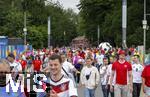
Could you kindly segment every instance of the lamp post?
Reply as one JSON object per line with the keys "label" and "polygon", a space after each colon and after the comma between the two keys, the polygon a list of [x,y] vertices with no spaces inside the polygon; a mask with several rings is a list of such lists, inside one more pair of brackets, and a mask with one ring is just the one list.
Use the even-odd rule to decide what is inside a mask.
{"label": "lamp post", "polygon": [[143,42],[143,64],[145,62],[145,58],[146,48],[146,34],[147,26],[146,13],[146,0],[144,0],[144,20],[142,21],[143,25],[144,36],[143,39],[144,37]]}
{"label": "lamp post", "polygon": [[98,41],[96,42],[98,42],[98,46],[99,46],[99,42],[100,34],[100,29],[99,24],[97,30],[98,35],[97,39],[98,37]]}
{"label": "lamp post", "polygon": [[27,28],[23,28],[24,34],[24,45],[28,44],[26,42]]}
{"label": "lamp post", "polygon": [[48,47],[50,47],[51,43],[50,44],[51,40],[50,42],[51,38],[50,40],[51,34],[51,19],[49,15],[48,20]]}
{"label": "lamp post", "polygon": [[27,44],[26,39],[27,32],[26,21],[26,10],[24,13],[24,26],[23,30],[24,34],[24,45],[26,45]]}
{"label": "lamp post", "polygon": [[63,35],[64,33],[64,46],[66,46],[66,31],[64,31]]}
{"label": "lamp post", "polygon": [[27,21],[26,23],[27,19],[26,21],[27,16],[26,9],[27,11],[26,5],[26,1],[24,0],[22,0],[22,4],[24,13],[24,26],[23,30],[24,34],[24,45],[27,45],[26,39],[27,40],[26,38],[28,37],[26,37],[27,33]]}
{"label": "lamp post", "polygon": [[126,35],[127,21],[127,0],[122,0],[122,43],[123,49],[126,49],[127,48],[126,41]]}

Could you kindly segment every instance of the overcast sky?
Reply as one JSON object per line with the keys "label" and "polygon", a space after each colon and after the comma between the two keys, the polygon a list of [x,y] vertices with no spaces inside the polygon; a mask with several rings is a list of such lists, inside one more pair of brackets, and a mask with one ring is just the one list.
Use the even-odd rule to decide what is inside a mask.
{"label": "overcast sky", "polygon": [[60,3],[61,4],[62,4],[65,9],[70,8],[71,8],[76,12],[78,13],[79,11],[77,7],[75,6],[79,4],[79,0],[51,0],[54,1],[59,1]]}

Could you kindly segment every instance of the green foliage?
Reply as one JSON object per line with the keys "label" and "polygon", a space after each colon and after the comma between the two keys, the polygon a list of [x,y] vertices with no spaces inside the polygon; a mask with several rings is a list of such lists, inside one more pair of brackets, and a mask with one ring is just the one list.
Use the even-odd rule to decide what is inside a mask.
{"label": "green foliage", "polygon": [[47,28],[43,26],[31,26],[29,27],[28,28],[28,36],[27,34],[29,44],[32,44],[34,46],[32,47],[39,48],[46,47],[47,45],[47,31],[46,30]]}
{"label": "green foliage", "polygon": [[[34,48],[38,48],[47,47],[47,41],[48,37],[47,32],[47,24],[48,16],[52,17],[51,18],[51,41],[53,46],[64,46],[64,45],[68,46],[72,39],[77,36],[76,26],[77,16],[71,9],[65,10],[63,8],[57,1],[57,3],[49,2],[45,6],[45,1],[47,0],[0,0],[0,35],[5,35],[11,37],[20,37],[24,38],[23,30],[24,26],[24,12],[28,13],[27,14],[27,42],[32,45],[33,45]],[[65,32],[66,34],[63,33]]]}
{"label": "green foliage", "polygon": [[[100,25],[100,33],[101,31],[100,37],[100,41],[109,41],[116,44],[117,46],[121,46],[122,36],[122,0],[80,0],[79,8],[81,9],[80,14],[78,30],[82,36],[82,34],[83,34],[87,36],[92,41],[93,45],[97,40],[97,26]],[[127,0],[128,7],[127,12],[127,43],[128,47],[132,46],[133,45],[142,45],[143,43],[143,31],[142,27],[143,13],[143,0]],[[147,1],[147,13],[150,13],[150,1],[148,0]],[[148,43],[150,40],[149,36],[148,38],[149,32],[148,30],[147,32],[147,48],[150,48],[150,44],[148,44]],[[148,24],[150,23],[150,16],[147,16]]]}
{"label": "green foliage", "polygon": [[[122,0],[80,0],[80,4],[78,6],[80,10],[79,14],[74,13],[71,9],[65,10],[63,8],[57,1],[57,3],[49,2],[45,5],[45,0],[0,0],[0,35],[6,35],[10,37],[20,37],[24,38],[23,31],[22,31],[24,27],[24,12],[28,13],[27,14],[27,27],[28,31],[27,36],[27,41],[28,43],[33,45],[33,47],[38,48],[47,47],[47,20],[49,15],[51,18],[51,44],[54,46],[68,46],[73,38],[79,35],[84,35],[90,40],[93,45],[97,45],[97,26],[100,25],[100,42],[104,41],[108,41],[113,43],[117,45],[117,46],[121,46],[122,36],[122,30],[121,26],[122,20]],[[127,14],[128,12],[127,29],[127,43],[128,47],[134,45],[142,45],[143,43],[143,31],[142,27],[143,13],[143,0],[127,0],[128,2],[128,7]],[[150,36],[150,32],[148,29],[147,33],[147,48],[150,48],[150,44],[149,43],[150,39],[148,36]],[[147,13],[150,13],[150,0],[147,0]],[[150,16],[147,16],[148,25],[150,22]]]}

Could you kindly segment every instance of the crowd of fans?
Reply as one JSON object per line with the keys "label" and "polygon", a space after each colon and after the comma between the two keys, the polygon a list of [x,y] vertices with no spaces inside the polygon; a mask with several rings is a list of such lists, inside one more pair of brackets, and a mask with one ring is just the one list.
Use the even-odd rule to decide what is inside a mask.
{"label": "crowd of fans", "polygon": [[[7,96],[3,97],[12,97],[12,95],[16,95],[13,97],[72,97],[78,97],[77,88],[82,86],[84,89],[84,97],[95,97],[95,91],[100,84],[103,93],[103,97],[109,97],[109,93],[113,97],[127,97],[128,92],[134,97],[140,97],[141,88],[149,97],[150,95],[150,72],[149,74],[150,65],[146,66],[143,63],[143,56],[134,48],[130,48],[126,50],[122,50],[121,48],[114,48],[110,50],[104,50],[100,48],[84,48],[86,49],[80,48],[76,49],[72,48],[67,48],[63,47],[65,48],[44,49],[29,51],[27,51],[19,55],[18,54],[18,58],[11,53],[7,56],[6,60],[0,60],[0,72],[5,73],[11,72],[12,78],[16,83],[19,80],[23,80],[21,75],[18,73],[22,73],[23,75],[32,74],[33,76],[37,74],[44,73],[48,79],[47,81],[42,81],[42,84],[36,83],[34,81],[29,84],[34,84],[39,88],[43,88],[46,90],[42,93],[38,93],[31,88],[29,92],[26,83],[24,87],[25,93],[20,92],[14,93],[13,92],[5,93],[4,87],[8,84],[3,82],[1,78],[4,78],[3,74],[0,75],[0,92]],[[39,77],[37,81],[41,81]],[[47,91],[49,85],[50,89]],[[10,67],[10,71],[8,68],[6,67]],[[33,79],[32,76],[29,78]]]}

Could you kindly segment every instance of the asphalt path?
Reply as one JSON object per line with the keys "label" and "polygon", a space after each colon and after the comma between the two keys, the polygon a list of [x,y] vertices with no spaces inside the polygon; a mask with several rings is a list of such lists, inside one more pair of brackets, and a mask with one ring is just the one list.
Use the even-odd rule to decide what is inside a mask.
{"label": "asphalt path", "polygon": [[[95,93],[95,97],[103,97],[102,90],[101,91],[101,86],[99,85],[96,90]],[[78,87],[78,97],[84,97],[84,88],[82,87]]]}
{"label": "asphalt path", "polygon": [[[95,93],[95,97],[103,97],[103,95],[102,90],[100,85],[99,85],[96,90]],[[82,87],[78,87],[77,91],[78,89],[78,97],[84,97],[84,88]],[[144,92],[143,94],[141,90],[141,96],[139,97],[148,97],[144,95]],[[132,94],[128,94],[128,97],[132,97]],[[109,97],[111,97],[110,94]]]}

